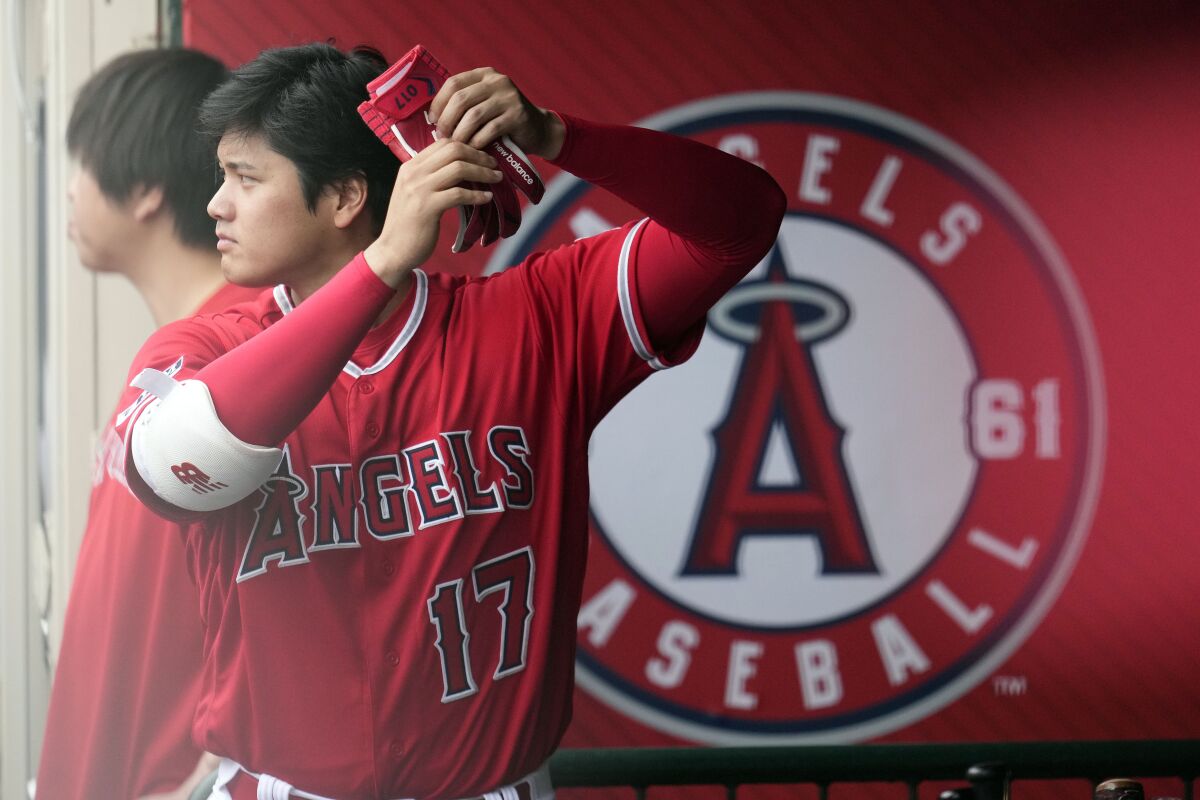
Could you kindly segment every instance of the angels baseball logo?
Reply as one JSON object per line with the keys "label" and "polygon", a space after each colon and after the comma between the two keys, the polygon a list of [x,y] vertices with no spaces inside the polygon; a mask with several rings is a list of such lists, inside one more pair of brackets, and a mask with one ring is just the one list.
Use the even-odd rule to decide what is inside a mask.
{"label": "angels baseball logo", "polygon": [[[703,343],[689,363],[653,377],[618,405],[596,431],[591,447],[593,537],[579,623],[577,673],[581,687],[624,713],[675,736],[711,743],[778,743],[861,740],[909,725],[953,701],[987,678],[1023,643],[1053,604],[1083,545],[1097,496],[1104,442],[1103,386],[1094,336],[1069,269],[1035,216],[1004,182],[976,158],[938,133],[881,108],[830,96],[777,92],[730,95],[677,108],[642,123],[702,140],[764,166],[790,195],[790,208],[772,252],[711,310]],[[488,267],[494,271],[532,251],[611,227],[632,215],[608,194],[564,175]]]}

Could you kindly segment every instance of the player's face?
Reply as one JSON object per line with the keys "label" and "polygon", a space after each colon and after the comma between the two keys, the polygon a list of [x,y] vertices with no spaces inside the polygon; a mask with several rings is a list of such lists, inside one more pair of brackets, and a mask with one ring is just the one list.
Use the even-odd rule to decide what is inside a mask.
{"label": "player's face", "polygon": [[87,167],[77,164],[68,183],[67,195],[69,206],[68,236],[75,245],[80,262],[89,269],[102,272],[119,271],[128,260],[127,254],[136,241],[136,223],[127,203],[116,203],[102,192],[94,175]]}
{"label": "player's face", "polygon": [[319,276],[342,266],[343,259],[332,254],[329,233],[335,230],[328,195],[321,194],[315,212],[309,210],[302,192],[299,175],[292,161],[269,148],[261,137],[254,135],[226,134],[219,142],[217,155],[222,181],[208,205],[208,213],[214,220],[224,276],[233,283],[248,286],[266,286],[283,282],[294,286],[310,283]]}

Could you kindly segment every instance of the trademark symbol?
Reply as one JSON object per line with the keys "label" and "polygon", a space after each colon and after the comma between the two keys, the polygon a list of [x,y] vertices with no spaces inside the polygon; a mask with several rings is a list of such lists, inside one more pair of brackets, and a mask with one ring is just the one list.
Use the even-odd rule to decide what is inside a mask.
{"label": "trademark symbol", "polygon": [[993,693],[997,696],[1008,697],[1024,696],[1028,690],[1028,682],[1026,676],[1022,675],[1015,676],[1009,675],[995,675],[992,680]]}

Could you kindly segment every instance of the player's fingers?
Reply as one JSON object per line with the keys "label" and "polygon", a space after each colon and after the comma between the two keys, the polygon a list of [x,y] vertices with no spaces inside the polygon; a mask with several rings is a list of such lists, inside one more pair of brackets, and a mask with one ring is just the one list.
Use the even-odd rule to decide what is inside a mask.
{"label": "player's fingers", "polygon": [[508,110],[502,99],[494,96],[490,96],[485,98],[465,111],[449,137],[460,142],[472,142],[478,132],[498,118],[505,115]]}
{"label": "player's fingers", "polygon": [[480,83],[458,92],[452,99],[437,124],[438,136],[465,142],[471,133],[500,111],[486,84]]}
{"label": "player's fingers", "polygon": [[437,193],[436,197],[442,210],[447,210],[456,206],[473,205],[481,205],[491,202],[493,194],[490,190],[484,190],[463,186],[455,186]]}
{"label": "player's fingers", "polygon": [[512,114],[520,115],[524,108],[525,102],[517,87],[508,77],[490,69],[485,69],[479,81],[459,91],[449,100],[441,118],[438,119],[438,131],[441,136],[459,141],[471,141],[478,131],[494,119],[507,114],[510,121],[516,119]]}
{"label": "player's fingers", "polygon": [[499,170],[464,161],[454,161],[437,170],[431,177],[431,187],[435,190],[445,190],[465,181],[486,184],[498,183],[502,179],[503,175]]}
{"label": "player's fingers", "polygon": [[434,173],[452,163],[463,162],[489,168],[495,168],[499,165],[492,156],[467,144],[448,140],[439,140],[426,148],[400,169],[407,169],[410,176]]}
{"label": "player's fingers", "polygon": [[[480,85],[489,73],[495,71],[488,68],[478,68],[449,77],[431,102],[429,110],[429,119],[438,125],[439,133],[447,135],[446,130],[453,131],[453,125],[466,109],[472,96],[478,97],[480,92],[487,89]],[[451,123],[444,129],[443,122]]]}
{"label": "player's fingers", "polygon": [[520,109],[508,108],[498,116],[494,117],[476,131],[467,142],[472,146],[481,149],[512,131],[515,127],[520,118]]}
{"label": "player's fingers", "polygon": [[429,114],[432,121],[436,122],[442,114],[450,99],[459,91],[471,85],[478,83],[490,68],[478,68],[453,75],[447,78],[431,102],[429,110]]}
{"label": "player's fingers", "polygon": [[413,223],[420,225],[422,221],[438,220],[445,211],[458,206],[472,206],[490,203],[494,194],[485,184],[460,182],[440,189],[429,183],[416,187],[410,186],[398,197],[394,197],[399,203],[399,217],[409,220],[408,228]]}

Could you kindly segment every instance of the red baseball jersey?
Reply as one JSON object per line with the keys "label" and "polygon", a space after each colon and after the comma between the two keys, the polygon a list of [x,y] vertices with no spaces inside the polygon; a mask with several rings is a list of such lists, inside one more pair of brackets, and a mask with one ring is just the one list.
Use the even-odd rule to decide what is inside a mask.
{"label": "red baseball jersey", "polygon": [[[311,792],[338,798],[465,797],[495,788],[537,769],[552,752],[569,720],[577,617],[587,544],[587,443],[592,430],[612,405],[652,372],[686,358],[699,342],[702,320],[668,353],[652,353],[635,291],[642,222],[528,258],[521,266],[485,279],[418,273],[401,307],[368,333],[327,394],[283,444],[284,456],[275,473],[249,497],[185,530],[188,556],[199,587],[206,655],[194,737],[207,749]],[[186,377],[292,312],[292,299],[282,285],[250,306],[165,327],[147,343],[135,364]],[[131,388],[124,402],[136,403],[139,390]]]}
{"label": "red baseball jersey", "polygon": [[[195,588],[187,569],[179,526],[154,515],[131,495],[124,481],[122,440],[115,430],[121,420],[119,411],[112,415],[97,448],[87,525],[75,569],[39,764],[38,797],[59,800],[137,797],[174,788],[193,772],[202,752],[191,741],[192,719],[199,691],[202,635]],[[199,313],[211,313],[257,297],[263,291],[226,285],[202,306]]]}

